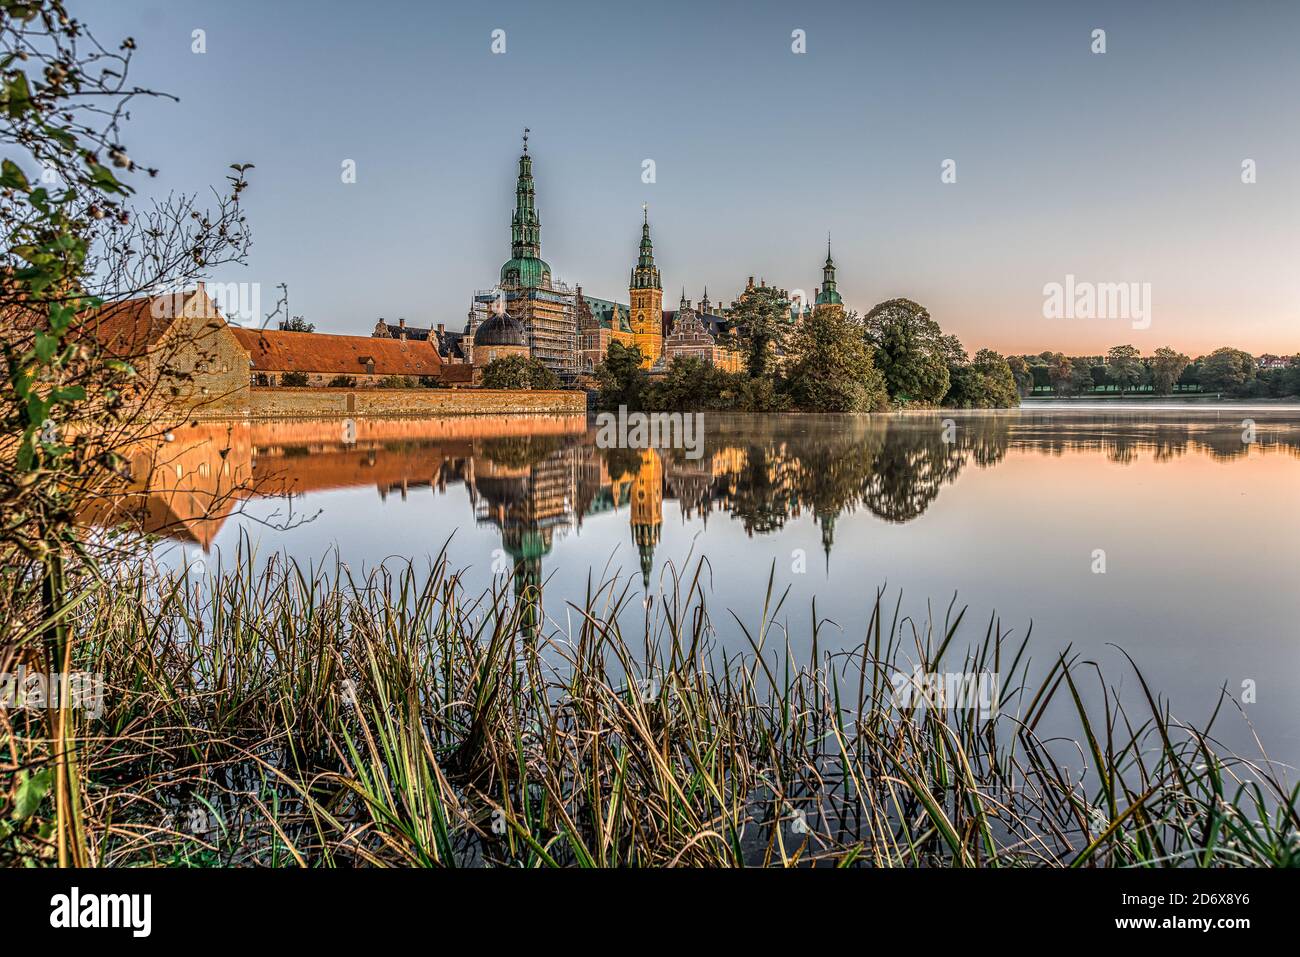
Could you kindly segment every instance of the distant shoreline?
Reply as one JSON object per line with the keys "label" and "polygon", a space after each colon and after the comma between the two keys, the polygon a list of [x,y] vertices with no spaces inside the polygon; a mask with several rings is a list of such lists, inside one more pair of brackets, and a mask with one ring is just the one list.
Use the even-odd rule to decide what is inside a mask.
{"label": "distant shoreline", "polygon": [[1232,397],[1221,394],[1173,395],[1162,396],[1139,394],[1121,396],[1117,395],[1030,397],[1021,399],[1021,404],[1034,403],[1047,404],[1051,403],[1074,404],[1095,402],[1102,403],[1120,402],[1189,404],[1216,403],[1278,405],[1298,405],[1300,401],[1297,397]]}

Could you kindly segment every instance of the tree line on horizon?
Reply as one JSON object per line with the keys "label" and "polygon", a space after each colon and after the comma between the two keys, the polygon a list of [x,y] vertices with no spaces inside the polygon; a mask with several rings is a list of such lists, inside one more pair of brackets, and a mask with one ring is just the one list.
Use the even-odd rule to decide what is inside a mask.
{"label": "tree line on horizon", "polygon": [[1300,396],[1300,355],[1290,357],[1286,366],[1261,368],[1255,356],[1242,350],[1226,346],[1194,359],[1170,347],[1161,347],[1144,357],[1136,347],[1128,344],[1111,347],[1105,355],[1071,356],[1048,350],[1035,355],[1015,355],[1007,357],[1022,397],[1045,391],[1068,397],[1100,393],[1143,393],[1166,395],[1181,393],[1220,393],[1231,398],[1280,398]]}

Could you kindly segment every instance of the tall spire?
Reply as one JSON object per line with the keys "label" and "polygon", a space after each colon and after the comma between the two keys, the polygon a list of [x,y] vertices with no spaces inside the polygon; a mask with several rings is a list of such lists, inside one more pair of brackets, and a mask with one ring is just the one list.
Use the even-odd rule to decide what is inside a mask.
{"label": "tall spire", "polygon": [[523,139],[523,151],[520,156],[516,193],[516,207],[512,217],[512,254],[513,258],[540,257],[540,222],[535,205],[535,188],[531,166],[531,157],[528,152],[528,138],[529,130],[525,128]]}
{"label": "tall spire", "polygon": [[653,249],[648,222],[648,205],[643,203],[643,224],[637,265],[633,268],[630,283],[631,288],[648,288],[661,289],[660,270],[655,266]]}

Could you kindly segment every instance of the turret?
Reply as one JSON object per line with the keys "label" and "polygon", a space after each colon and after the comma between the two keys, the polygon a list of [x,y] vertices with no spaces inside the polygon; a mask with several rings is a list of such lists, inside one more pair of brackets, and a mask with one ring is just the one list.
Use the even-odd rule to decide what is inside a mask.
{"label": "turret", "polygon": [[842,300],[836,288],[836,268],[831,253],[830,237],[828,232],[827,247],[827,256],[823,268],[823,285],[817,292],[815,298],[815,308],[837,308],[842,310]]}

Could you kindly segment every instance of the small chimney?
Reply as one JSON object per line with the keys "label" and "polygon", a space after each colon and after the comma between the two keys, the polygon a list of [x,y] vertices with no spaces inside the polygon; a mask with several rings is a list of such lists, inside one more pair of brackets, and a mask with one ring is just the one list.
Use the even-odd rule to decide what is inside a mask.
{"label": "small chimney", "polygon": [[406,321],[404,317],[399,317],[398,324],[399,322],[399,328],[404,329],[406,328]]}

